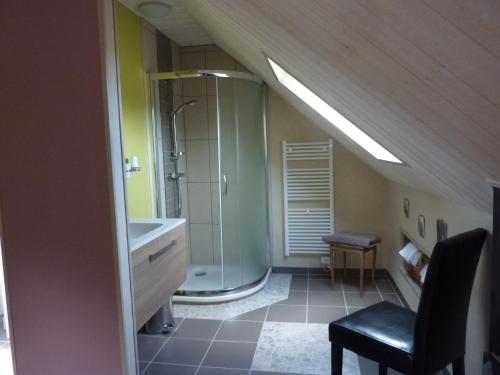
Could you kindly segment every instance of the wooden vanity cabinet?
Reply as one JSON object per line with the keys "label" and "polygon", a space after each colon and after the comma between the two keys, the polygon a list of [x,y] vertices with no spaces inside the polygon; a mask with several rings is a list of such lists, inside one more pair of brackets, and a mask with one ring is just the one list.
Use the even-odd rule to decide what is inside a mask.
{"label": "wooden vanity cabinet", "polygon": [[171,296],[180,286],[186,280],[187,270],[187,262],[186,241],[185,224],[181,224],[136,250],[132,252],[134,298],[136,321],[136,330],[138,330],[164,305],[168,303]]}

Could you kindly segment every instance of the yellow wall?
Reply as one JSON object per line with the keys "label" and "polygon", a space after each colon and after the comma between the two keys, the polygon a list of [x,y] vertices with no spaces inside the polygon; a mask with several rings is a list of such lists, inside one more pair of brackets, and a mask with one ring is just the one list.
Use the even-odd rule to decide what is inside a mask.
{"label": "yellow wall", "polygon": [[[142,168],[140,172],[131,173],[131,177],[127,181],[128,205],[129,217],[137,218],[142,217],[151,217],[155,215],[152,205],[150,165],[151,161],[149,157],[150,147],[152,156],[152,146],[148,142],[148,134],[147,110],[145,98],[146,82],[142,57],[141,26],[140,18],[117,1],[117,32],[121,90],[123,128],[124,136],[124,156],[130,159],[134,156],[138,157]],[[152,141],[152,136],[149,137]]]}

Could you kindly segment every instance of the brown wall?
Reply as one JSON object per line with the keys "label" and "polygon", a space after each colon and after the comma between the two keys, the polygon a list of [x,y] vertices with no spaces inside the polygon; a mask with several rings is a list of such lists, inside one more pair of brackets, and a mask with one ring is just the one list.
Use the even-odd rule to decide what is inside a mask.
{"label": "brown wall", "polygon": [[0,98],[2,118],[0,136],[0,203],[3,243],[17,375],[47,374],[54,375],[121,374],[120,326],[114,238],[112,223],[110,168],[108,164],[106,125],[100,55],[98,1],[53,1],[50,5],[40,2],[2,2],[0,9],[0,43],[4,52],[0,63],[2,87]]}

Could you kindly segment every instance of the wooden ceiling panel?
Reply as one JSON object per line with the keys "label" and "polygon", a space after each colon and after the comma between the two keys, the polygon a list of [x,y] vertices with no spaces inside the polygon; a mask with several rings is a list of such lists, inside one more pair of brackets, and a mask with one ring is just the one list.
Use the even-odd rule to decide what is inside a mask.
{"label": "wooden ceiling panel", "polygon": [[472,89],[477,91],[500,109],[500,60],[478,43],[424,3],[420,1],[408,0],[360,0],[365,7],[371,12],[373,16],[391,27],[410,42],[434,58],[451,71]]}
{"label": "wooden ceiling panel", "polygon": [[[470,36],[454,24],[460,20],[456,9],[451,20],[443,18],[438,11],[424,3],[407,0],[318,0],[305,2],[301,0],[187,0],[182,3],[219,45],[264,79],[290,101],[364,160],[389,178],[488,210],[491,204],[491,192],[485,178],[500,179],[500,128],[499,124],[500,60],[477,39],[485,37],[485,32]],[[268,54],[306,85],[384,146],[408,163],[410,167],[402,167],[376,161],[301,103],[277,83],[263,55]]]}
{"label": "wooden ceiling panel", "polygon": [[427,5],[460,30],[486,49],[493,53],[498,58],[500,58],[500,2],[496,0],[423,0]]}

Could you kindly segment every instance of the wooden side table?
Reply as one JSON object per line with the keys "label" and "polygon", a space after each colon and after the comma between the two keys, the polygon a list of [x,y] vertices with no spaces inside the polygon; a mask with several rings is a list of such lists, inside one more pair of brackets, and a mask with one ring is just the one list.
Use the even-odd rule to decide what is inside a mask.
{"label": "wooden side table", "polygon": [[365,256],[368,252],[373,251],[372,264],[372,283],[374,283],[375,277],[376,262],[377,250],[377,244],[367,247],[359,246],[341,243],[334,242],[330,242],[330,258],[331,280],[332,286],[336,280],[334,279],[335,273],[335,256],[334,256],[337,251],[343,253],[344,269],[344,277],[346,273],[347,253],[357,253],[360,257],[360,292],[363,292],[364,270],[365,260]]}

